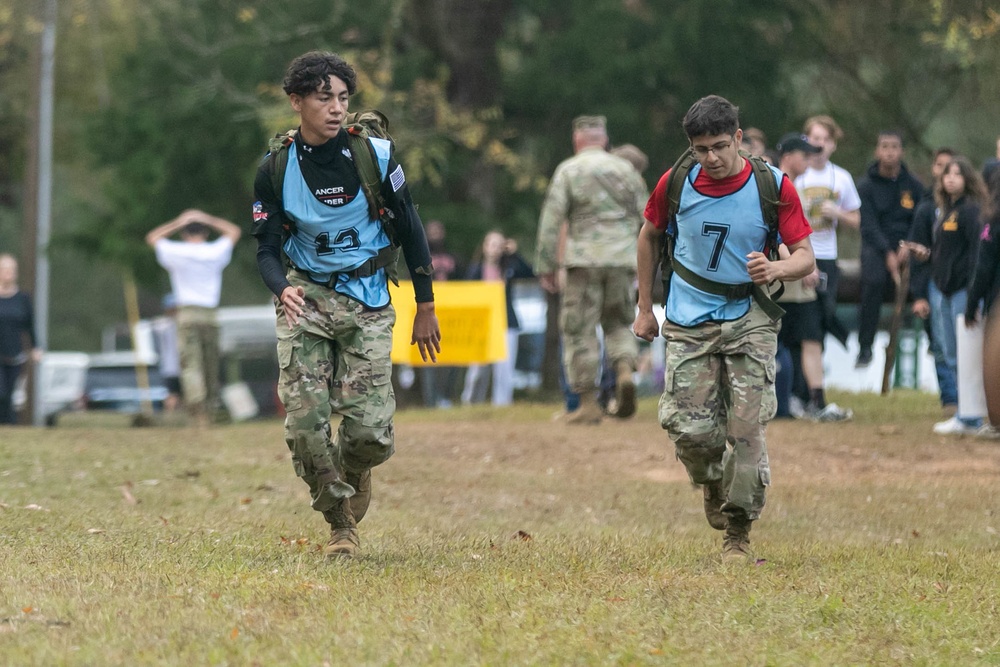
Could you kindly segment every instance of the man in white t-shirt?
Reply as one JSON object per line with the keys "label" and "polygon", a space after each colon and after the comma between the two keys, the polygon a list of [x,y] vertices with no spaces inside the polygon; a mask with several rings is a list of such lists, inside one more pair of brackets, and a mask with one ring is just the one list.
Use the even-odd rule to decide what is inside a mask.
{"label": "man in white t-shirt", "polygon": [[810,143],[821,148],[821,152],[812,156],[809,168],[793,182],[802,197],[805,213],[813,230],[812,241],[818,269],[821,275],[817,293],[823,305],[824,333],[831,333],[846,347],[847,331],[836,317],[836,301],[840,275],[838,264],[837,227],[841,224],[857,229],[860,225],[860,212],[861,202],[853,178],[847,171],[831,162],[830,158],[844,134],[838,124],[829,116],[819,115],[806,120],[803,131]]}
{"label": "man in white t-shirt", "polygon": [[[168,271],[177,307],[177,322],[180,353],[182,392],[186,407],[199,424],[207,425],[218,408],[220,395],[218,329],[215,311],[219,304],[223,270],[230,262],[234,245],[241,235],[239,227],[230,222],[195,209],[190,209],[181,213],[178,217],[151,230],[146,237],[147,244],[154,248],[158,263]],[[212,230],[220,235],[216,240],[208,241]],[[180,241],[169,240],[173,234],[179,234]]]}

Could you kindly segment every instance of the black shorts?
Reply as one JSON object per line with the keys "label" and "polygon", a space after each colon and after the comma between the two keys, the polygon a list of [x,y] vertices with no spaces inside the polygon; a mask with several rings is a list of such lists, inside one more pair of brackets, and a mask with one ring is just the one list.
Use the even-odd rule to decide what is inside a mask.
{"label": "black shorts", "polygon": [[813,341],[822,342],[824,335],[824,322],[823,306],[819,299],[810,302],[800,303],[784,303],[780,304],[786,312],[782,319],[782,324],[778,340],[787,347],[800,345],[803,341]]}
{"label": "black shorts", "polygon": [[164,382],[170,394],[174,394],[181,395],[181,389],[180,378],[176,376],[170,376],[164,378]]}

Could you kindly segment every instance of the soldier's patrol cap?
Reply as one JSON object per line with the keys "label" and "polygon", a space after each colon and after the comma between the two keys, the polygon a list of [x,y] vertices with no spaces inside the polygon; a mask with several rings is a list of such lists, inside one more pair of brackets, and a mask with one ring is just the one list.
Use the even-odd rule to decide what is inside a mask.
{"label": "soldier's patrol cap", "polygon": [[606,130],[606,117],[598,115],[582,115],[577,117],[573,120],[572,127],[574,131],[593,129]]}

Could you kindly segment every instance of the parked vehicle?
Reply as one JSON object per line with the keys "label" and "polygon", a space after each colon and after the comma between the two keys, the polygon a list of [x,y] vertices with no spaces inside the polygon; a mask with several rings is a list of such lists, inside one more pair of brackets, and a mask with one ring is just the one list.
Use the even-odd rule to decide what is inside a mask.
{"label": "parked vehicle", "polygon": [[[84,392],[86,372],[89,362],[89,355],[81,352],[45,352],[39,366],[38,373],[41,390],[42,412],[44,423],[48,426],[54,426],[62,413],[79,408]],[[15,409],[19,411],[27,406],[26,385],[26,374],[22,374],[14,393],[13,402]]]}
{"label": "parked vehicle", "polygon": [[88,410],[109,410],[129,414],[135,414],[141,411],[143,401],[150,401],[153,411],[161,411],[169,392],[155,363],[146,366],[149,388],[139,389],[137,378],[136,355],[131,351],[103,353],[92,355],[86,373],[83,407]]}

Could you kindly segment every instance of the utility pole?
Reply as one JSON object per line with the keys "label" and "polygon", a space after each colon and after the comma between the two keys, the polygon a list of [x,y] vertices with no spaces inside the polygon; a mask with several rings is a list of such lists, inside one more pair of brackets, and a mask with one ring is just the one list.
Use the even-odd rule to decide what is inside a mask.
{"label": "utility pole", "polygon": [[[41,53],[37,126],[37,140],[38,162],[35,238],[35,267],[33,291],[37,345],[45,351],[48,347],[49,291],[49,275],[48,250],[51,226],[54,97],[54,73],[57,13],[57,0],[44,0],[44,23],[40,48]],[[38,364],[36,364],[33,381],[32,422],[36,427],[44,425],[43,395]]]}

